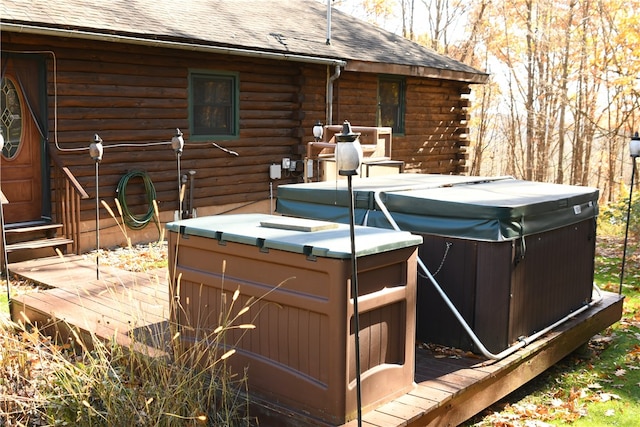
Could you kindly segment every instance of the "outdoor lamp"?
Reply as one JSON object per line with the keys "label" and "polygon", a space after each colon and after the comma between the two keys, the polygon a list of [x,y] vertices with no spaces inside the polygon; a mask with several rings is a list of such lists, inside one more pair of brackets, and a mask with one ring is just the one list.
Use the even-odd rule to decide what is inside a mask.
{"label": "outdoor lamp", "polygon": [[337,141],[336,152],[336,161],[339,174],[347,177],[349,201],[349,217],[352,270],[351,287],[351,296],[353,300],[353,306],[355,351],[357,422],[358,427],[362,426],[362,403],[360,353],[358,294],[359,296],[358,281],[358,275],[357,256],[355,241],[355,219],[354,196],[352,181],[353,176],[357,174],[357,170],[361,164],[363,155],[359,140],[360,133],[353,133],[349,122],[345,120],[341,133],[335,135]]}
{"label": "outdoor lamp", "polygon": [[95,132],[93,139],[89,147],[89,153],[91,157],[95,162],[95,211],[96,216],[95,220],[96,234],[96,279],[99,280],[100,278],[99,257],[100,241],[99,233],[100,229],[99,214],[99,164],[102,159],[103,153],[103,147],[102,143],[103,141],[99,135]]}
{"label": "outdoor lamp", "polygon": [[631,181],[630,185],[626,219],[625,232],[620,278],[619,294],[621,294],[623,285],[627,248],[628,238],[630,218],[632,203],[634,180],[636,172],[636,158],[640,156],[640,137],[637,131],[631,139],[629,147],[630,155],[632,159],[632,166]]}
{"label": "outdoor lamp", "polygon": [[183,195],[182,191],[181,174],[181,156],[183,149],[184,145],[184,141],[183,134],[178,127],[176,128],[176,132],[171,140],[171,148],[176,152],[177,170],[178,194],[178,208],[176,212],[176,219],[180,218],[182,210],[182,199]]}
{"label": "outdoor lamp", "polygon": [[317,121],[313,128],[313,135],[314,137],[316,142],[322,141],[321,140],[323,136],[323,126],[321,122]]}
{"label": "outdoor lamp", "polygon": [[182,153],[182,152],[184,145],[183,133],[181,132],[179,128],[176,128],[176,132],[174,136],[172,137],[171,142],[172,149],[178,154]]}
{"label": "outdoor lamp", "polygon": [[630,152],[630,156],[634,158],[639,157],[640,157],[640,137],[637,131],[635,133],[630,142],[630,147],[629,145]]}
{"label": "outdoor lamp", "polygon": [[335,135],[337,141],[336,152],[336,158],[339,175],[346,176],[356,175],[359,167],[362,162],[363,154],[359,139],[360,133],[352,133],[351,124],[345,120],[341,133]]}
{"label": "outdoor lamp", "polygon": [[102,160],[103,152],[103,147],[102,143],[103,141],[97,133],[94,136],[93,141],[89,147],[89,152],[91,157],[94,161],[99,162]]}

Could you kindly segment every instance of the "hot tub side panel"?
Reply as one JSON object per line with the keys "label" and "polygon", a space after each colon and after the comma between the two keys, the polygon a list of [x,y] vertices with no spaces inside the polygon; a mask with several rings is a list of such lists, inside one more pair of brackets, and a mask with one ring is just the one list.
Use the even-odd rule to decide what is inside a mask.
{"label": "hot tub side panel", "polygon": [[596,219],[592,218],[554,230],[526,237],[521,259],[515,258],[512,280],[511,315],[509,321],[509,337],[512,342],[521,336],[527,336],[538,331],[568,315],[591,301],[594,273]]}
{"label": "hot tub side panel", "polygon": [[[512,242],[487,242],[430,235],[423,235],[424,242],[418,253],[438,284],[487,349],[497,351],[504,349],[508,344],[508,324],[510,313],[510,290]],[[431,281],[419,270],[418,275],[417,339],[425,343],[438,344],[466,350],[477,350],[471,339],[444,300],[436,290]]]}
{"label": "hot tub side panel", "polygon": [[[594,269],[595,243],[595,219],[591,218],[575,224],[514,240],[499,242],[488,242],[427,235],[423,235],[424,242],[419,253],[438,283],[488,351],[497,354],[524,337],[528,337],[568,315],[591,300]],[[478,350],[428,279],[419,273],[417,320],[417,340],[438,344],[474,351]]]}

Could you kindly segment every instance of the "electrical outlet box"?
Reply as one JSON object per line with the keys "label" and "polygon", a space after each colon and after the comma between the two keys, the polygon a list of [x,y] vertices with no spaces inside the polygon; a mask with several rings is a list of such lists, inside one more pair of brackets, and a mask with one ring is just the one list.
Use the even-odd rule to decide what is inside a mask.
{"label": "electrical outlet box", "polygon": [[282,170],[281,165],[277,164],[271,164],[270,166],[269,173],[270,179],[274,180],[277,179],[281,179],[281,172]]}
{"label": "electrical outlet box", "polygon": [[282,169],[287,170],[289,170],[291,166],[291,159],[289,158],[283,158],[282,161]]}
{"label": "electrical outlet box", "polygon": [[308,159],[307,162],[306,173],[306,177],[308,178],[312,178],[313,176],[313,171],[314,163],[312,159]]}

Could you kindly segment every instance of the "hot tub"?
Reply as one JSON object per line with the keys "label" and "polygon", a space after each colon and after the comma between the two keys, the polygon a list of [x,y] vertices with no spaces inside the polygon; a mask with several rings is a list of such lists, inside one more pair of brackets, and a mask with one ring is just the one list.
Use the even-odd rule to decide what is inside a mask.
{"label": "hot tub", "polygon": [[[380,178],[354,179],[356,222],[375,227],[390,228],[391,224],[385,213],[385,209],[401,229],[421,235],[425,239],[419,250],[419,256],[482,343],[492,353],[503,351],[521,338],[529,336],[570,314],[590,301],[592,293],[598,190],[593,188],[523,181],[508,177],[474,177],[435,175],[404,174]],[[277,211],[285,215],[343,222],[348,221],[348,197],[346,185],[340,182],[283,185],[278,188]],[[417,340],[471,350],[478,350],[428,278],[421,274],[418,278]]]}

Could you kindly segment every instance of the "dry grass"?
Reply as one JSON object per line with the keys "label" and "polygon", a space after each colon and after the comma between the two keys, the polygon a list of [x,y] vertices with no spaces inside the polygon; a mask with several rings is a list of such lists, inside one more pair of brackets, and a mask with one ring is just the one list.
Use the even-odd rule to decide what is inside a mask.
{"label": "dry grass", "polygon": [[135,343],[129,348],[91,336],[90,345],[70,328],[73,334],[67,342],[55,342],[26,318],[13,322],[4,319],[0,324],[0,425],[11,426],[77,425],[88,426],[160,426],[206,425],[215,426],[251,425],[252,421],[248,414],[248,394],[246,388],[246,378],[231,375],[226,366],[226,359],[233,356],[234,350],[219,350],[227,332],[230,328],[252,329],[253,325],[240,323],[239,318],[249,310],[250,302],[242,307],[234,307],[240,291],[233,294],[228,312],[221,316],[219,325],[214,331],[206,331],[199,327],[200,339],[188,347],[183,346],[177,327],[167,331],[167,358],[150,357],[132,350]]}
{"label": "dry grass", "polygon": [[[226,361],[235,352],[222,350],[226,332],[232,328],[252,329],[253,325],[242,324],[239,319],[249,308],[251,301],[241,307],[234,306],[240,292],[235,292],[227,313],[221,314],[219,326],[213,331],[204,331],[197,342],[185,347],[178,328],[171,325],[165,334],[166,357],[151,357],[133,350],[136,343],[126,347],[93,336],[80,338],[71,325],[67,325],[72,332],[70,339],[64,342],[55,342],[27,318],[11,321],[0,315],[0,426],[174,426],[197,425],[220,426],[248,426],[255,423],[249,415],[246,377],[232,375],[228,369]],[[127,247],[112,251],[100,251],[104,262],[122,269],[140,271],[166,267],[166,245],[162,242],[133,247],[127,237]],[[28,293],[32,284],[21,282],[12,288]],[[172,310],[183,310],[179,305]]]}

